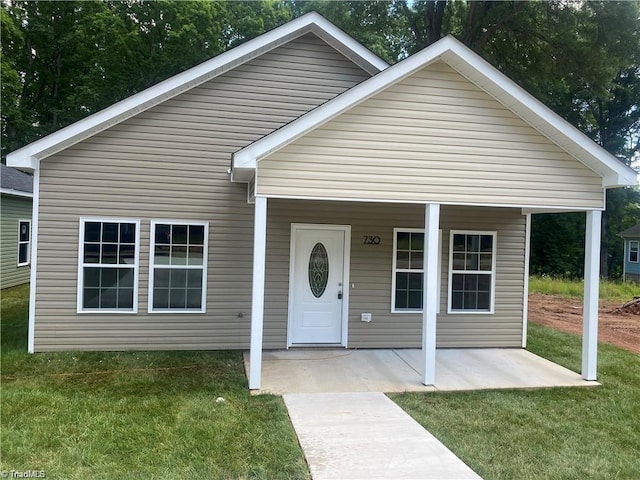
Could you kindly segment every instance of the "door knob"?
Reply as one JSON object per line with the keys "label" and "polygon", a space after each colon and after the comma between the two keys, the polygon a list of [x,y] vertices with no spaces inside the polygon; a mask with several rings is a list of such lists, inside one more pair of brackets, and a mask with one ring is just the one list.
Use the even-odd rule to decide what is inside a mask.
{"label": "door knob", "polygon": [[338,294],[338,299],[342,299],[342,291],[339,291]]}

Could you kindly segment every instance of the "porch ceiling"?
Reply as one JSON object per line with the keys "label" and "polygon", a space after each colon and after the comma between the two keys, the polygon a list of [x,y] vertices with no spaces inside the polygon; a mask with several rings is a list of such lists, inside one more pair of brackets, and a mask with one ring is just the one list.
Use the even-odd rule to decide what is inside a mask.
{"label": "porch ceiling", "polygon": [[[262,371],[262,393],[368,392],[439,391],[454,391],[496,389],[519,389],[560,387],[595,386],[599,382],[583,380],[580,375],[523,349],[438,349],[436,353],[436,377],[435,386],[424,386],[421,382],[421,349],[382,349],[360,350],[330,349],[293,349],[285,351],[264,351]],[[245,367],[249,372],[249,356],[245,353]]]}

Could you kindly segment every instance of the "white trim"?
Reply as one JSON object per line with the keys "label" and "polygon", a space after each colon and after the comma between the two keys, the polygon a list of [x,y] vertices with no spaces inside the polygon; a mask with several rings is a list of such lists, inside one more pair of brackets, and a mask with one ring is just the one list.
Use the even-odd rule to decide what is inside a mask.
{"label": "white trim", "polygon": [[31,193],[17,190],[4,188],[0,188],[0,194],[4,194],[14,196],[28,198],[33,198],[35,194]]}
{"label": "white trim", "polygon": [[[152,314],[199,314],[206,313],[207,285],[208,248],[209,238],[209,221],[203,221],[184,220],[170,219],[152,219],[150,222],[149,265],[148,274],[148,292],[147,313]],[[197,226],[204,226],[203,261],[202,265],[156,265],[154,256],[155,246],[155,227],[159,224]],[[154,273],[156,267],[163,269],[185,269],[202,270],[202,276],[201,309],[153,309],[154,285]]]}
{"label": "white trim", "polygon": [[35,334],[36,312],[36,294],[38,239],[38,223],[39,217],[38,213],[39,207],[40,173],[39,161],[37,161],[34,173],[33,186],[32,219],[31,242],[31,258],[30,279],[29,302],[28,337],[28,353],[35,353]]}
{"label": "white trim", "polygon": [[[626,261],[630,263],[639,263],[640,261],[640,240],[635,240],[629,239],[628,242],[628,256],[626,257]],[[635,244],[636,261],[631,260],[631,254],[633,250],[632,244]]]}
{"label": "white trim", "polygon": [[[17,244],[18,248],[17,253],[17,267],[28,266],[30,263],[31,241],[31,219],[18,219],[17,228],[18,226],[18,231]],[[21,231],[21,223],[28,223],[28,235],[29,237],[27,241],[20,241]],[[27,247],[27,253],[25,262],[20,262],[20,245],[26,243]]]}
{"label": "white trim", "polygon": [[[440,204],[430,204],[425,206],[424,235],[424,259],[423,292],[422,345],[423,361],[422,384],[427,385],[434,385],[436,378],[436,347],[437,325],[437,307],[440,295],[440,286],[438,280],[440,249],[440,232],[439,228]],[[436,288],[429,288],[435,283]]]}
{"label": "white trim", "polygon": [[528,316],[528,296],[529,286],[530,264],[531,236],[531,222],[532,218],[531,214],[526,214],[525,219],[525,241],[524,264],[523,295],[522,329],[522,348],[526,348],[527,340]]}
{"label": "white trim", "polygon": [[[496,271],[497,241],[497,231],[465,230],[450,230],[449,255],[448,280],[447,313],[450,314],[493,315],[495,310],[495,293]],[[454,234],[489,236],[490,234],[493,238],[492,247],[492,268],[491,272],[480,270],[453,270],[453,238]],[[452,277],[454,273],[459,274],[476,274],[491,275],[491,284],[490,307],[488,311],[482,310],[462,310],[452,309]]]}
{"label": "white trim", "polygon": [[[302,195],[262,194],[256,194],[256,197],[293,200],[306,200],[329,201],[352,202],[382,203],[399,204],[407,204],[426,205],[434,202],[432,200],[418,200],[396,199],[362,198],[338,197],[326,197]],[[529,205],[509,204],[505,204],[478,202],[461,202],[443,201],[439,205],[466,206],[470,206],[516,208],[523,209],[523,213],[545,213],[538,211],[539,207]],[[543,207],[549,213],[576,212],[581,212],[594,210],[605,211],[604,202],[603,207],[593,208],[574,206]],[[533,210],[530,212],[526,211],[529,209]]]}
{"label": "white trim", "polygon": [[[78,249],[77,304],[76,314],[138,314],[138,289],[140,254],[140,219],[116,217],[79,217]],[[134,255],[134,262],[133,266],[124,264],[86,264],[90,267],[109,268],[122,268],[126,266],[133,269],[134,276],[133,297],[133,304],[132,309],[83,309],[83,302],[84,272],[84,240],[85,224],[89,222],[112,223],[131,223],[136,225]]]}
{"label": "white trim", "polygon": [[252,293],[250,339],[249,388],[253,390],[260,389],[261,383],[261,377],[264,321],[264,298],[266,251],[267,219],[267,198],[256,198],[254,210],[254,231],[253,254]]}
{"label": "white trim", "polygon": [[363,82],[270,134],[234,153],[232,157],[232,181],[241,181],[242,174],[234,173],[240,170],[255,170],[258,161],[371,97],[433,62],[442,60],[519,116],[545,136],[603,178],[603,187],[634,185],[638,184],[637,173],[625,165],[527,92],[455,38],[448,36]]}
{"label": "white trim", "polygon": [[[397,258],[397,232],[424,233],[424,228],[407,228],[395,227],[393,230],[392,270],[391,295],[391,313],[396,314],[400,314],[423,313],[423,309],[403,309],[397,310],[395,306],[395,296],[396,292],[395,288],[396,284],[396,274],[397,270],[396,266]],[[438,255],[437,260],[438,264],[437,285],[438,292],[441,292],[441,267],[442,255],[441,251],[442,243],[442,230],[438,229]],[[436,313],[440,313],[440,299],[438,299]],[[403,269],[401,271],[417,271],[419,270]],[[423,283],[424,281],[424,268],[421,270],[423,274]]]}
{"label": "white trim", "polygon": [[581,375],[584,380],[596,380],[597,364],[598,319],[599,279],[601,231],[601,212],[586,212],[585,251],[584,293],[583,318],[582,359]]}
{"label": "white trim", "polygon": [[296,345],[292,341],[292,329],[293,321],[292,316],[293,308],[295,269],[295,240],[297,231],[306,229],[313,230],[325,230],[340,231],[344,232],[343,270],[342,275],[343,280],[342,290],[343,294],[342,298],[341,321],[341,340],[340,345],[347,348],[348,344],[348,332],[350,277],[351,226],[352,225],[319,224],[297,223],[291,223],[289,275],[287,334],[287,348]]}
{"label": "white trim", "polygon": [[314,33],[373,75],[388,67],[387,63],[317,13],[311,12],[244,43],[196,66],[174,76],[58,131],[9,154],[7,158],[7,166],[35,169],[36,160],[44,159],[54,154],[154,106],[178,95],[244,63],[307,33]]}

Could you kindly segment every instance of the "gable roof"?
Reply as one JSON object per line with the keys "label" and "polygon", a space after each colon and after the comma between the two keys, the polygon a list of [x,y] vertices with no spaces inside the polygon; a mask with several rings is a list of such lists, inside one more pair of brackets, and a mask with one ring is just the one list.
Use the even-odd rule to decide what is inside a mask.
{"label": "gable roof", "polygon": [[0,193],[28,197],[33,197],[33,178],[32,176],[3,164],[0,164]]}
{"label": "gable roof", "polygon": [[27,169],[36,169],[39,161],[52,155],[160,103],[165,101],[228,71],[244,63],[307,33],[313,33],[358,65],[370,74],[375,74],[388,67],[388,64],[319,14],[312,11],[258,37],[142,91],[88,117],[49,135],[7,155],[7,163],[11,166]]}
{"label": "gable roof", "polygon": [[241,182],[250,181],[258,161],[373,96],[430,64],[440,59],[519,116],[526,122],[603,178],[603,187],[637,185],[637,174],[554,112],[452,36],[448,36],[417,53],[394,65],[266,136],[245,147],[234,154],[232,160],[232,180]]}
{"label": "gable roof", "polygon": [[631,238],[640,237],[640,224],[638,224],[634,226],[619,233],[618,236],[619,236],[623,238]]}

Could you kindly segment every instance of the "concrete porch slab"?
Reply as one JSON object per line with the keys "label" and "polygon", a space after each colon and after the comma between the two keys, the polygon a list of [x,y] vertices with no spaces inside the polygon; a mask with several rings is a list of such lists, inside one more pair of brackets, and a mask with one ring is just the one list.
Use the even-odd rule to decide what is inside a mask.
{"label": "concrete porch slab", "polygon": [[[424,386],[421,382],[421,349],[382,349],[360,350],[334,349],[292,349],[279,351],[265,351],[263,355],[262,378],[262,388],[258,393],[284,394],[289,393],[350,392],[453,391],[493,389],[544,388],[566,386],[579,387],[599,385],[597,381],[584,381],[580,375],[523,349],[438,349],[436,355],[436,386]],[[246,351],[244,357],[246,371],[249,371],[249,355]]]}
{"label": "concrete porch slab", "polygon": [[382,393],[318,393],[314,394],[285,394],[283,398],[308,463],[313,480],[398,479],[481,479],[478,475],[453,453],[393,402]]}

